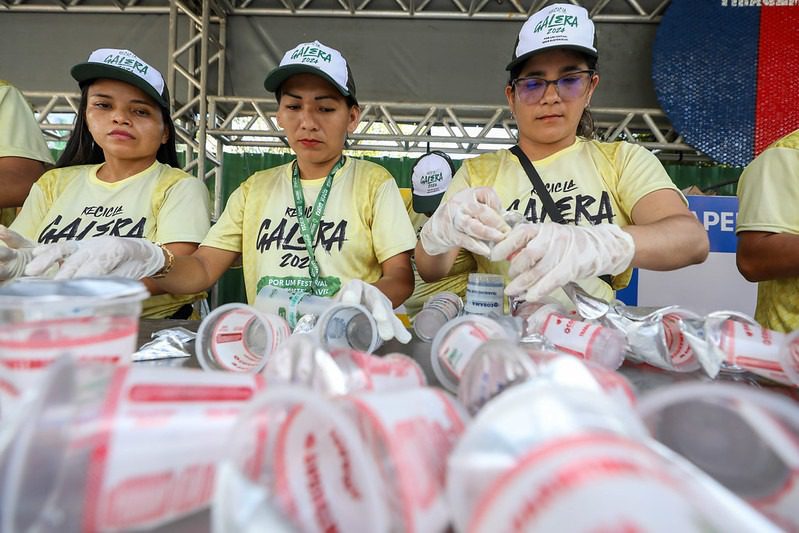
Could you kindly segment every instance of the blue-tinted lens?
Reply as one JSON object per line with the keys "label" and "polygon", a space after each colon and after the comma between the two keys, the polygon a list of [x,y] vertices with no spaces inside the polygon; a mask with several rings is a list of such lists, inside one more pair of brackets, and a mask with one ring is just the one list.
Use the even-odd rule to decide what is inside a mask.
{"label": "blue-tinted lens", "polygon": [[589,73],[580,73],[562,77],[556,81],[558,93],[563,100],[570,100],[582,96],[585,91],[589,77]]}
{"label": "blue-tinted lens", "polygon": [[519,95],[520,99],[526,103],[533,103],[538,101],[543,95],[547,86],[546,80],[538,78],[523,78],[516,81],[516,89]]}

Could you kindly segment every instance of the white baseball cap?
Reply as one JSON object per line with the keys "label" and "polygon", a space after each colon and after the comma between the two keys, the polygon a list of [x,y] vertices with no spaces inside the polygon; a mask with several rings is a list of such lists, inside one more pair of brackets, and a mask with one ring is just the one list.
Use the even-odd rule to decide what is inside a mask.
{"label": "white baseball cap", "polygon": [[288,77],[300,73],[311,73],[322,77],[334,85],[341,94],[356,99],[356,92],[354,80],[348,63],[340,52],[317,41],[302,43],[285,53],[278,67],[269,72],[264,82],[264,86],[267,91],[275,92]]}
{"label": "white baseball cap", "polygon": [[547,49],[560,48],[572,49],[589,55],[593,57],[599,57],[594,43],[595,37],[595,29],[586,9],[579,6],[568,4],[553,4],[533,14],[523,25],[518,36],[511,61],[505,69],[510,70],[525,61],[534,54]]}
{"label": "white baseball cap", "polygon": [[82,86],[86,82],[94,79],[103,78],[113,79],[131,84],[140,89],[155,100],[162,107],[169,110],[169,95],[163,77],[159,71],[144,61],[131,51],[124,49],[101,48],[92,52],[86,62],[77,64],[71,68],[71,76]]}
{"label": "white baseball cap", "polygon": [[444,194],[452,180],[454,168],[450,158],[445,153],[438,151],[433,151],[418,158],[411,171],[412,189],[412,205],[415,212],[420,213],[430,213],[436,210]]}

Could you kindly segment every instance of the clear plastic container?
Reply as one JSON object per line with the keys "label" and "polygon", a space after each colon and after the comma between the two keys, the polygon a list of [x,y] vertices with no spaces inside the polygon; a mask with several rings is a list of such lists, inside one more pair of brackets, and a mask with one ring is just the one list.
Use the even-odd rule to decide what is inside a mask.
{"label": "clear plastic container", "polygon": [[457,317],[463,311],[463,302],[457,294],[448,291],[444,291],[437,294],[426,301],[423,307],[414,318],[413,327],[416,334],[419,339],[425,342],[430,342],[445,323]]}
{"label": "clear plastic container", "polygon": [[493,313],[501,315],[504,311],[504,304],[505,300],[504,291],[505,285],[503,276],[494,274],[476,273],[469,273],[468,278],[466,292],[466,300],[464,308],[464,314],[483,315]]}
{"label": "clear plastic container", "polygon": [[203,320],[198,329],[195,344],[196,356],[201,367],[207,370],[220,370],[250,373],[258,373],[264,368],[270,356],[291,333],[288,323],[278,315],[261,312],[253,307],[244,304],[230,303],[218,307]]}

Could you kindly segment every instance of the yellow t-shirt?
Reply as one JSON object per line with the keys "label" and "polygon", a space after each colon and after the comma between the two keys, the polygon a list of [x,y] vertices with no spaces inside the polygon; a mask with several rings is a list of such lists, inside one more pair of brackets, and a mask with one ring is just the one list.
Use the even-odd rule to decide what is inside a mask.
{"label": "yellow t-shirt", "polygon": [[[647,194],[662,189],[678,190],[657,158],[641,146],[625,142],[607,143],[578,137],[574,144],[546,158],[533,162],[562,217],[570,224],[587,225],[614,223],[622,227],[631,224],[631,213],[636,203]],[[518,159],[509,150],[500,150],[464,161],[445,194],[442,202],[467,187],[491,186],[499,194],[504,210],[521,212],[525,220],[533,223],[548,221],[540,201]],[[613,299],[614,291],[608,284],[596,277],[577,281],[589,293],[607,300]],[[479,271],[503,275],[508,280],[508,261],[492,262],[486,257],[474,255]],[[614,287],[619,288],[627,284],[631,270],[614,278]],[[550,296],[565,303],[570,302],[562,289],[557,289]]]}
{"label": "yellow t-shirt", "polygon": [[[46,164],[52,164],[53,160],[45,142],[44,138],[30,106],[20,91],[5,81],[0,80],[0,157],[18,157],[40,161]],[[0,223],[9,226],[16,215],[16,207],[0,208]]]}
{"label": "yellow t-shirt", "polygon": [[[206,234],[210,225],[209,194],[202,181],[180,170],[155,161],[147,170],[113,184],[99,180],[96,174],[101,165],[81,165],[55,169],[46,172],[34,185],[11,229],[38,243],[53,243],[64,240],[81,240],[105,235],[142,238],[163,243],[182,242],[199,243]],[[164,294],[150,297],[143,304],[142,318],[163,318],[171,316],[183,305],[204,297],[204,292],[192,295],[176,295]]]}
{"label": "yellow t-shirt", "polygon": [[[391,175],[379,165],[347,156],[344,166],[336,172],[315,241],[314,254],[320,269],[320,281],[325,284],[327,297],[335,294],[342,285],[353,278],[372,284],[382,276],[381,263],[396,255],[414,249],[416,239],[396,183]],[[241,253],[244,279],[248,302],[253,303],[259,290],[266,285],[310,292],[311,280],[308,271],[309,258],[296,218],[291,180],[293,162],[253,174],[231,195],[221,216],[201,245]],[[301,180],[307,213],[312,209],[325,178],[314,180]]]}
{"label": "yellow t-shirt", "polygon": [[[429,298],[443,291],[449,291],[458,294],[461,298],[465,298],[466,289],[469,273],[476,271],[477,266],[471,254],[461,251],[458,255],[450,271],[447,276],[438,281],[430,283],[425,282],[419,275],[414,263],[414,279],[415,283],[414,292],[404,304],[409,317],[412,318],[418,313]],[[429,217],[422,213],[416,213],[412,206],[412,189],[401,189],[402,196],[411,222],[417,236]]]}
{"label": "yellow t-shirt", "polygon": [[[737,218],[736,233],[743,231],[756,231],[779,233],[799,234],[799,137],[798,129],[771,145],[756,158],[744,169],[738,184],[739,211]],[[788,332],[799,328],[799,277],[793,277],[759,282],[755,318],[762,325],[773,330]]]}

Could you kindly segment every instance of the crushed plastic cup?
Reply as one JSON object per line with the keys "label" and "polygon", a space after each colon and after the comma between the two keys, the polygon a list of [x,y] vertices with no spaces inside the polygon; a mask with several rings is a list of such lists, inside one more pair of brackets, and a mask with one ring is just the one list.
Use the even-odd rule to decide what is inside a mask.
{"label": "crushed plastic cup", "polygon": [[[634,411],[600,392],[554,384],[546,381],[531,380],[506,390],[487,403],[475,418],[448,459],[447,493],[457,531],[466,531],[477,504],[494,481],[511,471],[524,455],[550,441],[584,433],[610,434],[635,440],[645,438],[647,433]],[[573,363],[581,364],[578,359],[563,357]]]}
{"label": "crushed plastic cup", "polygon": [[543,306],[525,318],[527,333],[535,332],[545,336],[558,351],[586,360],[592,361],[606,368],[615,369],[620,367],[624,360],[626,341],[624,334],[619,331],[599,324],[581,320],[577,317],[569,316],[566,312],[554,305],[550,304]]}
{"label": "crushed plastic cup", "polygon": [[799,329],[786,335],[783,339],[782,345],[780,347],[780,352],[779,357],[782,369],[795,386],[799,386]]}
{"label": "crushed plastic cup", "polygon": [[[82,361],[113,364],[128,364],[136,347],[142,301],[149,296],[145,286],[137,281],[113,278],[85,278],[61,281],[45,279],[21,278],[0,287],[0,365],[8,371],[7,378],[21,396],[35,392],[44,376],[46,368],[62,355],[72,356]],[[8,411],[15,409],[14,400],[7,396]]]}
{"label": "crushed plastic cup", "polygon": [[8,448],[4,451],[0,473],[0,531],[115,531],[153,527],[197,511],[210,504],[217,461],[224,453],[227,437],[241,409],[263,384],[258,376],[180,368],[80,364],[63,357],[49,370],[41,393],[32,404]]}
{"label": "crushed plastic cup", "polygon": [[475,273],[469,273],[468,278],[466,292],[466,301],[463,310],[465,314],[476,315],[486,315],[492,313],[501,315],[504,311],[504,306],[505,298],[504,291],[505,285],[503,276],[495,274]]}
{"label": "crushed plastic cup", "polygon": [[[443,496],[446,456],[463,430],[466,416],[454,400],[441,391],[429,388],[418,388],[379,393],[360,393],[331,399],[307,389],[284,387],[270,390],[259,396],[238,422],[223,462],[224,468],[235,473],[219,480],[226,485],[216,487],[220,505],[214,505],[215,523],[232,524],[236,511],[236,503],[227,495],[244,487],[248,499],[264,498],[299,531],[336,531],[380,533],[391,531],[441,531],[450,520]],[[234,527],[223,531],[236,532],[245,530]]]}
{"label": "crushed plastic cup", "polygon": [[220,306],[206,316],[198,328],[195,345],[196,355],[200,366],[207,370],[223,370],[236,372],[257,373],[263,369],[270,356],[291,333],[288,323],[282,318],[276,315],[259,311],[252,306],[236,303],[231,303]]}
{"label": "crushed plastic cup", "polygon": [[703,533],[709,531],[779,531],[776,527],[752,510],[743,502],[715,492],[641,442],[616,435],[592,433],[583,433],[553,440],[528,452],[505,474],[496,480],[481,497],[466,530],[475,533],[492,533],[498,531],[550,532],[564,530],[564,524],[572,532],[629,531]]}
{"label": "crushed plastic cup", "polygon": [[414,330],[418,338],[425,342],[430,342],[435,336],[438,331],[449,321],[459,316],[463,309],[464,305],[462,300],[457,294],[447,291],[443,291],[433,296],[426,301],[423,307],[414,318],[413,325]]}
{"label": "crushed plastic cup", "polygon": [[370,353],[377,349],[382,343],[375,319],[367,308],[359,304],[342,304],[332,299],[270,286],[266,286],[259,291],[254,306],[261,311],[277,315],[285,319],[295,331],[312,332],[321,340],[325,349],[329,350],[348,348]]}
{"label": "crushed plastic cup", "polygon": [[434,374],[444,388],[456,394],[462,373],[479,346],[489,339],[496,338],[518,339],[518,332],[513,330],[508,326],[488,317],[477,315],[467,315],[451,320],[440,329],[433,340],[430,353],[431,363]]}
{"label": "crushed plastic cup", "polygon": [[[745,370],[752,373],[772,380],[785,385],[792,385],[796,383],[789,375],[790,369],[784,368],[781,349],[785,342],[785,334],[762,327],[753,321],[749,322],[731,318],[725,320],[717,325],[718,330],[707,336],[718,340],[718,347],[724,355],[725,368],[735,370]],[[711,321],[707,328],[714,327]]]}
{"label": "crushed plastic cup", "polygon": [[423,386],[426,382],[423,372],[417,363],[408,356],[396,353],[379,356],[348,349],[335,350],[331,353],[323,349],[317,338],[307,334],[295,334],[278,348],[265,367],[262,374],[269,384],[291,384],[305,386],[323,394],[337,395],[361,391],[384,391]]}
{"label": "crushed plastic cup", "polygon": [[694,464],[721,484],[748,502],[780,526],[792,532],[799,529],[799,406],[784,396],[744,386],[725,383],[682,383],[656,389],[642,396],[639,401],[638,411],[653,437]]}

